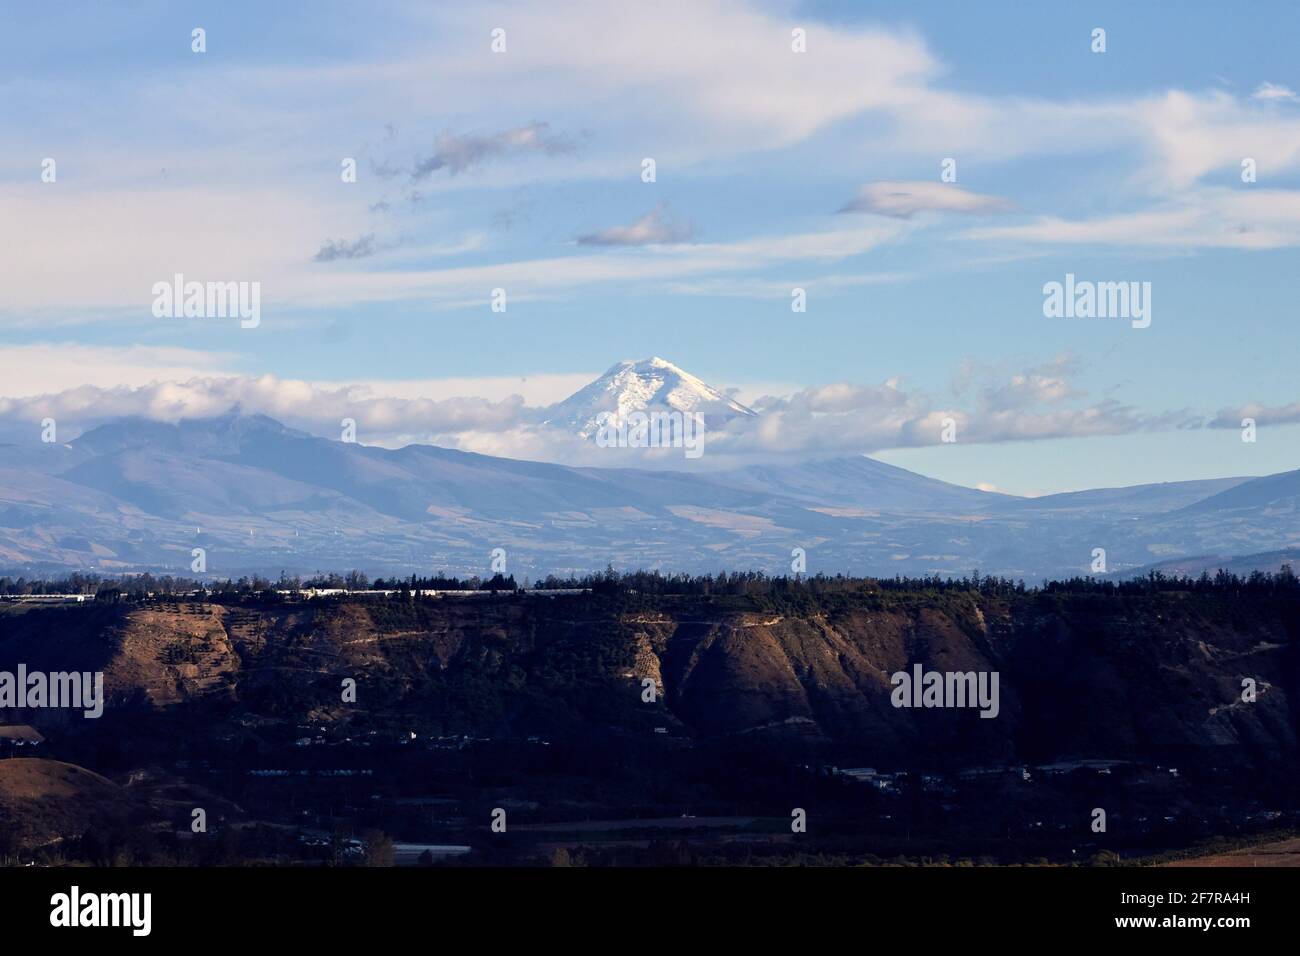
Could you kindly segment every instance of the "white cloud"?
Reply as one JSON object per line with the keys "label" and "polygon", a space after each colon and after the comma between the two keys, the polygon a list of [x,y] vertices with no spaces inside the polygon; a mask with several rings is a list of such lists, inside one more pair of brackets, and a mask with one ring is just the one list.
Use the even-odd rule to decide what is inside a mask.
{"label": "white cloud", "polygon": [[[337,306],[402,299],[429,300],[433,308],[476,300],[506,281],[535,296],[595,283],[722,281],[775,264],[848,256],[907,235],[829,231],[717,244],[683,242],[638,250],[652,255],[532,257],[490,266],[390,271],[394,260],[369,208],[387,202],[371,176],[348,188],[338,184],[339,130],[375,130],[378,141],[356,150],[362,171],[391,160],[399,170],[445,170],[420,185],[431,192],[637,176],[639,158],[651,150],[663,171],[717,170],[719,161],[771,153],[835,129],[867,136],[874,154],[985,163],[1025,156],[1108,155],[1130,164],[1130,175],[1118,174],[1127,211],[1083,223],[1050,217],[979,236],[1031,241],[1272,248],[1296,242],[1293,215],[1267,204],[1198,210],[1200,180],[1252,156],[1268,176],[1300,169],[1300,115],[1276,107],[1295,96],[1287,87],[1265,82],[1249,97],[1181,90],[1070,100],[957,92],[945,87],[946,66],[911,30],[807,22],[808,54],[791,52],[789,12],[731,0],[673,0],[647,5],[573,0],[537,8],[514,4],[406,6],[381,23],[401,40],[376,51],[346,53],[324,65],[223,68],[219,61],[161,84],[147,68],[97,84],[31,84],[29,109],[58,117],[74,101],[87,124],[86,143],[55,184],[39,185],[17,159],[0,159],[15,181],[0,189],[6,220],[3,261],[6,323],[49,321],[61,312],[94,319],[97,310],[122,310],[146,320],[150,284],[177,271],[203,278],[262,281],[265,306]],[[926,210],[996,212],[1002,200],[938,182],[872,183],[850,206],[901,218]],[[651,218],[588,236],[631,243],[687,239],[687,235]],[[312,264],[323,237],[373,236],[374,256]],[[19,128],[7,156],[44,156],[41,131]],[[490,55],[485,23],[505,25],[509,53]],[[406,140],[378,139],[380,119],[399,121]],[[446,131],[448,103],[455,104],[455,132]],[[428,227],[434,203],[411,220]],[[485,133],[473,117],[495,118]]]}
{"label": "white cloud", "polygon": [[[339,262],[310,262],[326,234],[369,235],[364,214],[335,200],[322,205],[290,192],[249,188],[248,184],[224,183],[200,189],[97,186],[93,188],[60,183],[0,187],[9,227],[0,257],[5,267],[6,295],[0,314],[10,324],[43,324],[62,309],[79,321],[105,319],[151,323],[152,285],[179,273],[200,281],[260,281],[264,319],[273,321],[276,307],[336,307],[359,303],[417,299],[446,303],[483,302],[491,288],[509,285],[512,299],[596,283],[647,281],[751,271],[782,261],[831,261],[862,253],[903,234],[902,227],[887,224],[715,243],[688,243],[474,266],[425,269],[367,268],[368,259]],[[451,255],[481,247],[481,235],[454,244],[397,251],[384,265],[410,260],[418,254]]]}
{"label": "white cloud", "polygon": [[[35,310],[130,309],[143,316],[151,283],[174,272],[262,282],[266,305],[338,305],[405,298],[468,302],[503,279],[552,290],[596,282],[656,281],[743,271],[743,245],[680,244],[699,264],[671,259],[539,258],[470,270],[386,272],[382,256],[323,264],[307,262],[326,236],[370,236],[376,228],[368,207],[381,197],[363,183],[341,189],[336,179],[339,129],[377,129],[376,103],[401,112],[405,169],[432,144],[426,166],[457,174],[431,178],[424,188],[444,190],[634,175],[648,142],[664,171],[779,150],[856,118],[870,120],[873,150],[898,157],[959,155],[963,162],[1068,154],[1132,154],[1133,181],[1161,203],[1082,225],[1053,219],[985,236],[1122,243],[1130,226],[1149,244],[1167,244],[1190,223],[1203,245],[1268,248],[1293,242],[1293,223],[1272,221],[1268,208],[1239,222],[1202,219],[1177,205],[1176,197],[1208,174],[1254,156],[1268,174],[1300,169],[1300,117],[1274,108],[1292,91],[1266,82],[1250,97],[1171,90],[1149,95],[1056,101],[1036,97],[974,94],[944,89],[945,66],[919,35],[907,30],[808,23],[808,54],[790,52],[790,15],[734,0],[669,0],[651,5],[571,0],[541,9],[507,3],[398,8],[400,43],[319,66],[221,68],[169,79],[165,90],[147,70],[88,89],[57,84],[32,90],[34,108],[50,112],[81,98],[84,116],[125,116],[125,124],[90,128],[89,142],[119,142],[124,130],[142,142],[82,151],[56,185],[33,184],[28,168],[0,193],[7,219],[3,251],[8,322],[23,320]],[[995,212],[999,201],[948,184],[875,183],[851,205],[900,217],[927,210]],[[644,219],[591,237],[636,242],[687,238]],[[465,117],[493,115],[497,132],[433,132],[426,124],[445,121],[447,103],[455,103],[461,130],[474,126]],[[807,259],[817,235],[804,232],[763,261]],[[489,54],[485,22],[507,27],[509,53]],[[43,155],[34,132],[19,131],[9,155]],[[553,129],[574,129],[582,158]],[[383,141],[366,148],[369,159],[385,162]],[[538,155],[566,155],[539,170]]]}
{"label": "white cloud", "polygon": [[[600,466],[613,464],[607,449],[540,425],[546,405],[588,383],[593,376],[549,376],[531,386],[532,401],[526,401],[509,379],[377,382],[344,385],[279,378],[227,375],[114,387],[82,386],[51,393],[0,398],[0,416],[25,422],[53,416],[70,435],[115,418],[135,416],[164,421],[208,417],[238,410],[246,414],[261,413],[318,435],[336,436],[343,418],[355,419],[361,442],[395,447],[415,441],[506,457]],[[946,407],[922,392],[907,389],[896,377],[877,385],[841,382],[759,397],[749,403],[761,414],[753,418],[738,418],[706,434],[710,468],[755,458],[849,454],[938,444],[946,417],[955,420],[962,443],[985,443],[1118,434],[1186,425],[1186,412],[1149,416],[1113,400],[1070,408],[1065,401],[1085,394],[1070,383],[1072,359],[1062,358],[981,385],[974,408]],[[680,467],[680,455],[631,455],[619,465],[658,464]],[[752,385],[735,390],[746,397],[760,390]]]}
{"label": "white cloud", "polygon": [[[751,276],[718,279],[676,280],[661,286],[664,290],[674,294],[755,299],[790,299],[792,286],[790,279],[767,278]],[[799,284],[810,296],[835,295],[841,290],[869,285],[905,282],[916,277],[911,273],[857,273],[853,274],[824,274],[811,278],[799,280]]]}
{"label": "white cloud", "polygon": [[509,428],[528,418],[522,398],[515,394],[496,401],[475,397],[430,398],[399,398],[375,392],[364,386],[332,387],[269,375],[213,377],[108,388],[87,386],[36,396],[0,399],[0,414],[20,419],[36,419],[50,415],[77,431],[121,416],[173,422],[186,418],[205,418],[237,410],[247,414],[260,413],[323,435],[337,432],[341,418],[356,419],[360,440],[381,443],[406,434],[437,436],[472,430]]}
{"label": "white cloud", "polygon": [[580,245],[609,246],[636,246],[685,242],[691,238],[694,229],[689,225],[672,221],[667,215],[664,204],[660,204],[630,225],[615,226],[582,236],[577,240]]}
{"label": "white cloud", "polygon": [[954,185],[937,182],[897,181],[882,181],[862,186],[857,195],[839,211],[870,213],[900,218],[908,218],[918,212],[940,211],[970,214],[986,214],[1006,211],[1011,205],[1002,198],[970,192]]}
{"label": "white cloud", "polygon": [[1042,217],[1027,224],[981,227],[968,230],[962,236],[977,240],[1012,240],[1033,243],[1073,244],[1144,247],[1270,249],[1300,245],[1300,191],[1246,187],[1236,190],[1209,187],[1188,191],[1154,209],[1083,220],[1067,220],[1056,217]]}
{"label": "white cloud", "polygon": [[1054,405],[1082,393],[1071,383],[1070,378],[1078,369],[1078,361],[1068,353],[1036,367],[1014,373],[1003,379],[985,384],[980,393],[980,401],[985,409],[995,412],[1015,411],[1045,405]]}
{"label": "white cloud", "polygon": [[545,155],[558,155],[572,152],[577,146],[571,139],[553,133],[546,122],[534,122],[525,126],[489,134],[457,134],[445,131],[439,134],[432,154],[416,161],[410,173],[412,180],[422,180],[443,169],[453,176],[498,157],[516,154],[539,153]]}
{"label": "white cloud", "polygon": [[161,381],[180,380],[202,375],[219,374],[230,368],[236,357],[230,354],[171,347],[131,346],[89,346],[72,343],[38,343],[0,347],[0,384],[4,397],[27,397],[55,393],[85,385],[103,388],[121,386],[138,387]]}
{"label": "white cloud", "polygon": [[[561,102],[589,115],[594,106],[625,118],[621,129],[641,128],[643,141],[656,143],[671,156],[703,155],[786,146],[851,115],[896,104],[906,91],[936,76],[942,68],[920,39],[910,33],[881,29],[846,29],[807,23],[809,54],[791,52],[791,18],[735,0],[666,0],[653,4],[611,4],[589,0],[538,7],[509,4],[477,4],[470,10],[433,7],[426,14],[430,33],[448,38],[436,61],[424,58],[394,67],[389,79],[411,77],[411,93],[442,96],[448,83],[472,104],[509,102],[520,111],[552,110]],[[486,57],[485,22],[501,23],[508,33],[509,53]]]}
{"label": "white cloud", "polygon": [[678,243],[491,264],[424,270],[331,273],[292,277],[273,290],[263,289],[264,302],[275,291],[297,304],[326,306],[350,302],[425,299],[444,302],[485,304],[491,288],[506,287],[512,300],[598,284],[649,282],[736,273],[751,273],[783,263],[833,263],[864,253],[903,236],[909,227],[900,221],[881,220],[855,228],[761,237],[720,243]]}
{"label": "white cloud", "polygon": [[1238,407],[1220,409],[1207,425],[1212,428],[1240,429],[1244,418],[1252,418],[1258,426],[1288,424],[1300,422],[1300,402],[1294,402],[1287,405],[1273,406],[1252,402]]}
{"label": "white cloud", "polygon": [[749,402],[761,415],[756,419],[739,419],[708,435],[710,453],[718,456],[839,455],[939,444],[946,419],[952,418],[962,444],[983,444],[1120,434],[1174,428],[1189,423],[1186,411],[1149,415],[1115,400],[1070,406],[1066,400],[1083,398],[1085,393],[1070,381],[1078,363],[1070,356],[1062,356],[1041,365],[994,379],[979,371],[982,380],[974,407],[965,409],[941,405],[928,395],[905,388],[899,379],[890,379],[877,386],[843,382],[803,389],[782,397],[765,396]]}
{"label": "white cloud", "polygon": [[0,252],[5,289],[3,311],[20,320],[38,310],[124,309],[143,322],[151,321],[152,285],[180,273],[199,281],[260,281],[264,301],[283,299],[282,288],[308,284],[319,267],[309,261],[323,234],[363,231],[354,227],[334,228],[332,224],[351,216],[308,198],[248,184],[221,184],[203,188],[90,186],[61,182],[25,187],[11,184],[0,188],[0,205],[6,209],[5,240]]}
{"label": "white cloud", "polygon": [[1288,87],[1265,81],[1252,94],[1252,99],[1265,100],[1277,100],[1300,101],[1296,93]]}
{"label": "white cloud", "polygon": [[563,400],[599,376],[600,371],[573,373],[532,373],[522,376],[478,377],[457,377],[403,380],[391,379],[344,382],[316,381],[317,386],[329,390],[356,388],[398,399],[421,399],[442,400],[470,396],[496,402],[518,395],[529,406],[549,405]]}
{"label": "white cloud", "polygon": [[1170,91],[1162,96],[1139,100],[1126,109],[1137,141],[1144,144],[1151,161],[1144,174],[1149,186],[1157,192],[1186,188],[1215,170],[1238,169],[1243,158],[1253,157],[1262,168],[1275,173],[1300,168],[1300,115],[1283,117],[1267,103],[1251,103],[1218,91],[1198,96],[1183,91]]}

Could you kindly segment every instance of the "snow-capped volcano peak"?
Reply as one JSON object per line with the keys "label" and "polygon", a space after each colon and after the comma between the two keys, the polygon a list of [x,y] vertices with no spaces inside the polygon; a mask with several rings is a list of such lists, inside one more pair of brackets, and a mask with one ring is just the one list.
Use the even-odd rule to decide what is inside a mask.
{"label": "snow-capped volcano peak", "polygon": [[600,428],[602,414],[623,421],[631,412],[663,410],[702,413],[708,426],[713,427],[738,416],[754,416],[755,412],[670,362],[657,356],[639,361],[624,361],[613,366],[602,376],[550,409],[545,424],[576,432],[586,438],[592,437]]}

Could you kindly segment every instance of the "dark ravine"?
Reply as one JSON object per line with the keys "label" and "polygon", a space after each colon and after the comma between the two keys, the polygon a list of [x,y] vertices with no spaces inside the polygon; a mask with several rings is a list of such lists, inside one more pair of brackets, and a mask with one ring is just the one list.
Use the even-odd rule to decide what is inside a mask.
{"label": "dark ravine", "polygon": [[[46,743],[0,761],[0,833],[21,851],[48,860],[132,859],[139,863],[320,862],[320,834],[381,830],[402,841],[471,845],[477,862],[533,863],[550,858],[557,828],[595,819],[617,821],[578,842],[592,861],[660,861],[637,821],[672,820],[694,852],[720,861],[791,852],[780,836],[794,805],[817,815],[818,835],[805,851],[851,861],[946,853],[1005,862],[1087,859],[1111,849],[1135,857],[1300,823],[1300,747],[1297,743],[1300,590],[1290,584],[1241,595],[1217,586],[1136,593],[947,587],[912,589],[829,583],[830,590],[767,587],[757,593],[652,595],[624,590],[547,598],[509,594],[462,599],[165,600],[58,607],[0,605],[0,669],[102,670],[109,701],[98,721],[59,710],[0,711],[0,724],[35,726]],[[999,714],[986,720],[974,709],[905,709],[892,706],[890,675],[920,665],[927,671],[998,672]],[[520,842],[493,842],[483,823],[492,807],[510,807]],[[877,767],[894,782],[884,791],[837,773],[843,768]],[[190,840],[189,814],[207,807],[220,839]],[[1101,841],[1088,827],[1092,807],[1111,813],[1112,835]],[[1244,678],[1256,681],[1257,700],[1242,701]],[[355,704],[340,693],[346,679],[356,680]],[[642,699],[647,679],[657,689],[654,703]]]}
{"label": "dark ravine", "polygon": [[[1294,598],[1160,592],[1143,597],[1037,593],[1000,597],[960,591],[935,595],[885,592],[807,597],[787,605],[766,597],[716,596],[514,598],[225,604],[183,602],[35,609],[0,615],[0,668],[104,670],[110,718],[189,720],[215,734],[228,722],[325,721],[369,729],[407,726],[423,734],[552,734],[592,725],[636,733],[667,721],[680,736],[703,738],[739,734],[792,735],[882,761],[933,761],[947,765],[1063,758],[1157,758],[1193,749],[1234,761],[1265,762],[1297,751],[1296,641],[1300,631],[1300,603]],[[997,719],[979,719],[974,710],[895,708],[889,676],[917,664],[928,670],[999,672],[1001,702]],[[65,725],[69,733],[94,733],[95,723],[38,713],[7,715],[4,722]],[[335,688],[348,676],[358,681],[358,707],[340,706]],[[662,696],[654,705],[641,702],[641,680],[653,678]],[[1258,700],[1240,700],[1243,678],[1257,681]]]}

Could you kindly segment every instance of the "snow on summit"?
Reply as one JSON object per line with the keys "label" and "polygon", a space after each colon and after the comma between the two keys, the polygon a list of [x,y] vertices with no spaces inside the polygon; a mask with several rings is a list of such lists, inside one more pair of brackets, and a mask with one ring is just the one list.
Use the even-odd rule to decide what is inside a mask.
{"label": "snow on summit", "polygon": [[594,436],[600,426],[599,416],[609,412],[621,420],[634,411],[667,410],[702,413],[709,427],[715,427],[730,419],[743,416],[755,416],[755,412],[670,362],[658,357],[639,361],[624,361],[613,366],[602,376],[550,409],[545,424],[575,432],[585,438]]}

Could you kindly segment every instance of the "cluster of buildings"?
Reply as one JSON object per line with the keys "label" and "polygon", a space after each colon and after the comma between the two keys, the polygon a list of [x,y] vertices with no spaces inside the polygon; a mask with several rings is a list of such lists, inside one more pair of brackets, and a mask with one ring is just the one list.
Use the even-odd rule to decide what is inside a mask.
{"label": "cluster of buildings", "polygon": [[35,756],[45,744],[45,737],[33,727],[26,725],[14,725],[0,725],[0,757],[25,756]]}
{"label": "cluster of buildings", "polygon": [[96,598],[93,594],[0,594],[0,602],[11,603],[52,604],[81,603],[92,601]]}
{"label": "cluster of buildings", "polygon": [[[1059,777],[1081,770],[1089,770],[1102,775],[1110,775],[1113,769],[1126,761],[1099,759],[1082,759],[1056,762],[1037,766],[997,766],[968,768],[957,772],[955,776],[960,780],[966,781],[1012,773],[1025,781],[1032,781],[1035,773],[1047,777]],[[871,767],[846,768],[828,767],[830,773],[869,786],[881,792],[897,792],[910,775],[908,771],[881,772]],[[928,792],[955,792],[949,782],[948,775],[940,773],[920,773],[919,778],[922,789]],[[1178,776],[1177,769],[1170,768],[1170,775]]]}

